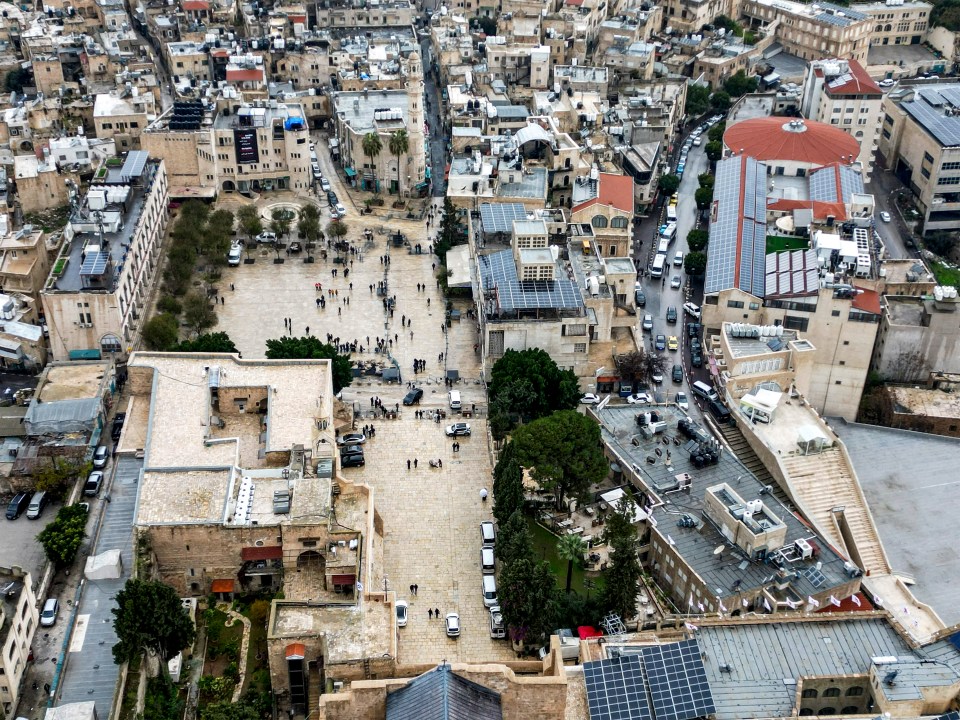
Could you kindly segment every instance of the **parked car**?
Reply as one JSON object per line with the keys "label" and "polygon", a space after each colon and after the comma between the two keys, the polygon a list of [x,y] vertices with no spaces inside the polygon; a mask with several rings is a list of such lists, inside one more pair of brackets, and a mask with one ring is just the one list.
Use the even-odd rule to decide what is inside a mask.
{"label": "parked car", "polygon": [[277,238],[276,234],[272,232],[268,231],[264,231],[257,235],[255,239],[258,244],[272,244],[276,242]]}
{"label": "parked car", "polygon": [[581,397],[580,402],[582,404],[593,405],[599,403],[601,399],[598,395],[592,393],[588,393]]}
{"label": "parked car", "polygon": [[340,452],[341,458],[346,456],[357,455],[363,455],[363,449],[361,445],[345,445],[340,447]]}
{"label": "parked car", "polygon": [[238,244],[233,244],[228,253],[228,265],[234,267],[239,266],[242,258],[242,247]]}
{"label": "parked car", "polygon": [[337,442],[338,445],[363,445],[366,441],[366,436],[362,433],[348,433],[338,437]]}
{"label": "parked car", "polygon": [[93,467],[96,469],[102,469],[106,466],[109,456],[108,448],[104,445],[101,445],[97,447],[93,456]]}
{"label": "parked car", "polygon": [[339,201],[336,193],[331,190],[327,192],[327,197],[329,205],[336,205]]}
{"label": "parked car", "polygon": [[341,468],[356,467],[361,467],[365,465],[365,460],[363,454],[351,455],[341,456],[341,460],[340,462]]}
{"label": "parked car", "polygon": [[701,310],[699,306],[691,302],[687,302],[683,304],[683,309],[685,313],[699,320],[701,316]]}
{"label": "parked car", "polygon": [[329,182],[326,178],[321,178],[320,183],[321,190],[324,192],[328,192],[331,190],[331,186]]}
{"label": "parked car", "polygon": [[460,635],[460,619],[458,613],[448,613],[445,618],[445,627],[447,636],[453,638],[458,638]]}
{"label": "parked car", "polygon": [[672,381],[675,383],[683,383],[683,370],[681,364],[674,364],[672,368]]}
{"label": "parked car", "polygon": [[691,349],[691,362],[692,366],[698,368],[702,367],[703,362],[702,355],[700,351]]}
{"label": "parked car", "polygon": [[635,302],[636,306],[640,307],[644,307],[646,303],[645,295],[641,289],[638,286],[635,290]]}
{"label": "parked car", "polygon": [[25,512],[29,504],[30,494],[25,492],[21,492],[14,496],[8,505],[6,511],[6,520],[15,520],[22,514]]}
{"label": "parked car", "polygon": [[111,432],[111,436],[114,442],[117,442],[120,438],[125,420],[126,412],[120,412],[115,415],[112,425]]}
{"label": "parked car", "polygon": [[651,377],[652,381],[656,384],[662,384],[664,379],[663,375],[661,371],[657,370],[652,373]]}
{"label": "parked car", "polygon": [[889,223],[891,221],[891,217],[889,213],[885,211],[881,211],[883,212],[880,212],[880,216],[881,220],[885,223]]}
{"label": "parked car", "polygon": [[667,346],[668,350],[673,351],[677,351],[679,348],[679,342],[677,336],[670,336],[667,342]]}
{"label": "parked car", "polygon": [[626,398],[628,404],[635,405],[640,405],[649,404],[652,400],[651,396],[644,392],[640,392],[631,395]]}
{"label": "parked car", "polygon": [[445,433],[447,437],[464,436],[469,436],[471,433],[471,427],[469,423],[463,422],[458,422],[447,426],[445,429]]}
{"label": "parked car", "polygon": [[402,403],[405,406],[410,406],[419,403],[424,394],[422,388],[414,387],[404,396]]}
{"label": "parked car", "polygon": [[692,338],[695,337],[699,337],[702,327],[699,323],[693,322],[687,323],[688,336]]}
{"label": "parked car", "polygon": [[882,80],[877,83],[879,87],[883,88],[887,88],[891,87],[896,84],[896,80],[889,78],[887,78]]}
{"label": "parked car", "polygon": [[55,624],[59,611],[59,601],[55,598],[48,598],[45,602],[40,617],[40,626],[49,627]]}
{"label": "parked car", "polygon": [[668,306],[666,313],[666,322],[672,324],[677,323],[677,309],[673,306]]}
{"label": "parked car", "polygon": [[405,627],[408,619],[408,603],[406,600],[398,599],[395,604],[396,609],[397,627]]}
{"label": "parked car", "polygon": [[338,202],[334,204],[337,211],[341,216],[341,217],[345,216],[347,212],[345,207],[342,203]]}
{"label": "parked car", "polygon": [[676,394],[675,403],[678,408],[685,410],[689,410],[689,405],[686,394],[683,392],[679,392]]}
{"label": "parked car", "polygon": [[83,495],[88,496],[94,496],[98,494],[102,486],[103,474],[101,471],[92,471],[89,475],[84,485],[83,491]]}
{"label": "parked car", "polygon": [[666,349],[666,337],[662,334],[657,334],[655,341],[655,349],[658,351],[662,351]]}
{"label": "parked car", "polygon": [[702,144],[702,138],[698,136],[694,140],[693,145],[696,147],[700,147]]}
{"label": "parked car", "polygon": [[341,219],[344,215],[340,213],[336,206],[331,205],[329,213],[332,220],[337,220]]}
{"label": "parked car", "polygon": [[678,289],[681,287],[682,283],[680,276],[673,276],[671,280],[670,287],[673,289]]}
{"label": "parked car", "polygon": [[651,331],[653,327],[653,319],[651,314],[645,314],[643,318],[642,325],[642,329],[645,331]]}

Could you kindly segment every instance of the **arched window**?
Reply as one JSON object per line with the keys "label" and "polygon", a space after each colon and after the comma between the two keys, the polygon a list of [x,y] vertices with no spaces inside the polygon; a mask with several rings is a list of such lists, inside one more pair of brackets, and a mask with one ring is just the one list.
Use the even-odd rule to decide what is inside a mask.
{"label": "arched window", "polygon": [[594,216],[591,223],[594,228],[605,228],[608,226],[608,222],[607,218],[601,215],[596,215],[598,216]]}
{"label": "arched window", "polygon": [[611,227],[620,229],[628,227],[628,222],[626,218],[622,217],[614,217],[611,221]]}
{"label": "arched window", "polygon": [[840,697],[840,689],[835,687],[827,688],[823,693],[823,697]]}
{"label": "arched window", "polygon": [[853,696],[862,696],[864,693],[864,688],[861,686],[854,686],[849,688],[846,692],[846,696],[850,697]]}
{"label": "arched window", "polygon": [[861,711],[855,706],[845,706],[840,714],[846,715],[850,715],[857,714]]}
{"label": "arched window", "polygon": [[812,688],[802,690],[802,698],[818,698],[818,690]]}
{"label": "arched window", "polygon": [[812,716],[813,714],[813,710],[809,708],[801,708],[799,711],[799,716]]}
{"label": "arched window", "polygon": [[830,706],[821,708],[817,715],[824,715],[831,716],[836,714],[835,708]]}

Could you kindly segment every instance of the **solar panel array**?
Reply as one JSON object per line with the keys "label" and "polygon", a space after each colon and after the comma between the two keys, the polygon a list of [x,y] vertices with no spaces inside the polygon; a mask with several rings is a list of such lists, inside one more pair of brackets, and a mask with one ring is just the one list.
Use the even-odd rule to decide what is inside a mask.
{"label": "solar panel array", "polygon": [[622,646],[620,655],[607,660],[583,664],[591,720],[690,720],[716,714],[716,709],[697,640],[693,639],[676,643],[639,647]]}
{"label": "solar panel array", "polygon": [[705,293],[710,294],[736,287],[763,298],[765,281],[766,223],[766,165],[752,158],[739,156],[726,159],[718,162],[714,192],[714,200],[717,204],[716,220],[710,225],[710,247],[706,271]]}
{"label": "solar panel array", "polygon": [[811,172],[809,184],[809,193],[811,201],[830,202],[838,202],[836,176],[836,171],[833,165]]}
{"label": "solar panel array", "polygon": [[143,173],[144,169],[149,158],[149,153],[146,151],[130,151],[120,171],[121,176],[126,180],[131,180],[135,178],[139,178]]}
{"label": "solar panel array", "polygon": [[826,579],[822,572],[814,566],[812,566],[803,571],[803,576],[807,578],[815,588],[821,587],[826,581]]}
{"label": "solar panel array", "polygon": [[484,233],[490,234],[497,233],[511,233],[514,220],[522,220],[527,218],[527,211],[523,204],[517,203],[482,203],[480,209],[481,221]]}
{"label": "solar panel array", "polygon": [[642,675],[640,656],[635,655],[622,655],[616,658],[584,663],[583,667],[590,720],[653,720],[648,702],[646,688]]}
{"label": "solar panel array", "polygon": [[548,281],[520,281],[517,274],[515,262],[512,251],[507,250],[479,257],[479,265],[482,289],[486,291],[496,289],[500,309],[505,311],[518,310],[562,308],[578,308],[583,306],[583,299],[578,286],[574,282],[564,278]]}
{"label": "solar panel array", "polygon": [[916,88],[914,100],[902,102],[900,106],[943,146],[960,146],[960,116],[947,115],[944,105],[949,104],[955,108],[960,107],[960,85],[953,83]]}
{"label": "solar panel array", "polygon": [[688,720],[714,714],[716,710],[703,663],[698,642],[694,639],[676,643],[645,647],[641,651],[656,720]]}
{"label": "solar panel array", "polygon": [[857,193],[864,193],[864,185],[863,178],[860,172],[849,166],[844,165],[839,167],[840,173],[842,198],[844,202],[849,202],[852,194]]}
{"label": "solar panel array", "polygon": [[102,275],[105,273],[109,259],[109,253],[97,251],[88,253],[83,261],[80,272],[81,275]]}
{"label": "solar panel array", "polygon": [[766,297],[777,297],[815,294],[819,288],[817,252],[811,249],[772,253],[766,256],[766,278],[765,283]]}

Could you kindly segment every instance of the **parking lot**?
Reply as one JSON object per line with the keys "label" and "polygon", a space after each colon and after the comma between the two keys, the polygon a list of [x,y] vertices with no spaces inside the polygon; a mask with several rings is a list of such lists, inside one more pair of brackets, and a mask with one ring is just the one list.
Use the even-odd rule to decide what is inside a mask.
{"label": "parking lot", "polygon": [[[0,566],[6,567],[19,566],[30,572],[35,582],[39,582],[39,575],[45,563],[43,547],[36,540],[36,536],[55,518],[60,507],[59,503],[48,504],[39,519],[28,520],[25,513],[13,521],[2,519],[2,542],[0,542]],[[4,502],[4,512],[7,507]]]}

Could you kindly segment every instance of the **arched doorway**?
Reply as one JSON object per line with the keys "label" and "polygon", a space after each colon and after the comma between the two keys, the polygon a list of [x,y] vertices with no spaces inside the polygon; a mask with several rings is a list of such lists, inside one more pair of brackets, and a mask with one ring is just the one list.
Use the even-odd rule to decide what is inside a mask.
{"label": "arched doorway", "polygon": [[224,192],[232,192],[236,191],[236,185],[234,181],[230,180],[224,180],[222,186]]}
{"label": "arched doorway", "polygon": [[101,352],[105,354],[110,353],[120,353],[123,349],[122,341],[116,334],[108,333],[102,337],[100,341],[101,347]]}
{"label": "arched doorway", "polygon": [[325,571],[325,559],[320,553],[314,550],[307,550],[300,554],[297,559],[297,570],[321,571]]}

